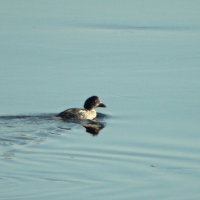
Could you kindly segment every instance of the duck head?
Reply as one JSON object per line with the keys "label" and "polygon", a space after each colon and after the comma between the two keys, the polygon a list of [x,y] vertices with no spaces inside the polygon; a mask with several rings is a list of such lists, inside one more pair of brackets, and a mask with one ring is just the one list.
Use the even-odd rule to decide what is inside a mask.
{"label": "duck head", "polygon": [[98,107],[106,107],[106,105],[100,101],[99,97],[97,96],[92,96],[90,97],[85,101],[84,106],[85,109],[90,110],[94,109]]}

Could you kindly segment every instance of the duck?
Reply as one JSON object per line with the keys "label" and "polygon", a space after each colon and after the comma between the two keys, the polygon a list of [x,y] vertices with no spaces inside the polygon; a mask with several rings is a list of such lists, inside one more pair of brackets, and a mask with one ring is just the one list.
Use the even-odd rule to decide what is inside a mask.
{"label": "duck", "polygon": [[97,96],[92,96],[88,98],[87,98],[84,104],[84,107],[82,108],[70,108],[61,112],[55,116],[62,118],[60,119],[69,120],[94,120],[97,116],[96,108],[99,107],[106,107],[106,105],[105,104],[101,102],[100,98]]}

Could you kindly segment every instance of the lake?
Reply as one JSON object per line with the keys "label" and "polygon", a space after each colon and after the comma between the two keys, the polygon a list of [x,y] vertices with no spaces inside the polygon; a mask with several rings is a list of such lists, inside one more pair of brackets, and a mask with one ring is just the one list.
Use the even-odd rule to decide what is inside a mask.
{"label": "lake", "polygon": [[[196,0],[190,1],[171,0],[167,1],[151,0],[138,1],[134,0],[116,1],[112,0],[92,1],[37,0],[33,1],[26,0],[16,1],[0,1],[0,52],[1,56],[0,75],[0,166],[0,200],[35,200],[41,199],[45,200],[114,199],[129,199],[196,200],[200,199],[200,127],[199,123],[200,115],[200,24],[200,2]],[[108,107],[96,109],[101,113],[97,123],[91,124],[66,122],[53,117],[58,113],[70,107],[82,107],[85,99],[93,95],[98,95]]]}

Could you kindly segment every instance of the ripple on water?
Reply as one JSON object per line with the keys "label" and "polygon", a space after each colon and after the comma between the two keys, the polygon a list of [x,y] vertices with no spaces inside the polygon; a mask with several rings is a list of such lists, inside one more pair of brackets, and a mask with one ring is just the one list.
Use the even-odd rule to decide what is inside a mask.
{"label": "ripple on water", "polygon": [[[81,125],[72,123],[67,123],[45,116],[45,118],[39,117],[22,117],[18,119],[14,118],[6,118],[0,119],[1,124],[6,124],[3,127],[0,139],[1,157],[1,177],[0,175],[1,195],[2,199],[54,199],[56,198],[63,199],[67,196],[71,199],[78,199],[81,193],[84,198],[91,198],[102,199],[102,197],[108,197],[118,199],[131,199],[133,196],[146,198],[150,196],[153,197],[168,193],[169,189],[177,194],[177,191],[184,189],[196,192],[199,181],[197,177],[200,175],[199,164],[199,156],[196,147],[189,146],[183,148],[182,144],[177,145],[177,143],[172,144],[172,140],[163,140],[163,138],[158,138],[153,142],[151,137],[139,142],[131,137],[127,140],[123,140],[126,134],[125,132],[122,138],[117,132],[109,134],[109,127],[105,129],[107,135],[101,134],[97,137],[84,134],[85,130]],[[187,183],[182,184],[185,179],[187,179]],[[180,196],[182,198],[185,194]],[[115,134],[114,138],[112,134]]]}

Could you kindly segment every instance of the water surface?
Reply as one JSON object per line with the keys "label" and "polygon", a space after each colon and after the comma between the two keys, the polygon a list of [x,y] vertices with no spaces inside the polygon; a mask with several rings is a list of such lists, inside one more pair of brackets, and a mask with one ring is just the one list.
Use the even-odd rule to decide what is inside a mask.
{"label": "water surface", "polygon": [[[0,6],[0,22],[1,26],[0,39],[0,52],[1,56],[0,75],[0,108],[0,198],[5,200],[26,199],[96,199],[152,199],[196,200],[200,198],[199,186],[200,168],[199,124],[200,114],[199,98],[200,80],[200,38],[199,15],[200,3],[196,1],[179,0],[163,2],[157,0],[147,1],[115,1],[111,0],[98,2],[90,1],[39,1],[19,1],[1,1]],[[100,124],[86,124],[69,123],[56,119],[53,115],[70,107],[81,107],[85,99],[92,95],[98,95],[107,106],[107,109],[97,109],[103,114],[99,119]],[[91,132],[91,126],[102,127],[95,134]]]}

